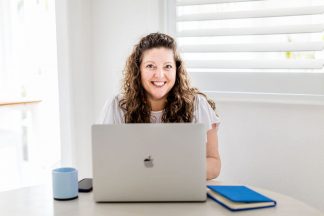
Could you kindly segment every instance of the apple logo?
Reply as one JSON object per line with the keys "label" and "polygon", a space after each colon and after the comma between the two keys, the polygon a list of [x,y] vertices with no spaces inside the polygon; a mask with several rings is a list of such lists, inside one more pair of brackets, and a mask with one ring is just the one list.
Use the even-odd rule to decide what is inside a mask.
{"label": "apple logo", "polygon": [[154,167],[153,166],[153,160],[149,154],[148,158],[146,158],[144,159],[144,163],[145,167],[150,168]]}

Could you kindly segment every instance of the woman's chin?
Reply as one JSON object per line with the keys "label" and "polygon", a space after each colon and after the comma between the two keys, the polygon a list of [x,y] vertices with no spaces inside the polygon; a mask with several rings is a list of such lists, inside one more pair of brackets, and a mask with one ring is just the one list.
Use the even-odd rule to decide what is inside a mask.
{"label": "woman's chin", "polygon": [[157,95],[152,95],[151,94],[150,99],[154,101],[158,101],[165,100],[167,96],[167,94],[159,94]]}

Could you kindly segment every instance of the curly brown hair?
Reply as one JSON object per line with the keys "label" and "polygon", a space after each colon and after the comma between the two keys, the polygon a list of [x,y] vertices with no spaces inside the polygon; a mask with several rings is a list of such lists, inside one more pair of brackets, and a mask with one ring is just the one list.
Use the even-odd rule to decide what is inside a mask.
{"label": "curly brown hair", "polygon": [[161,33],[152,33],[140,39],[138,44],[135,45],[133,50],[126,63],[124,71],[124,76],[122,84],[122,98],[119,103],[119,106],[124,110],[125,116],[125,123],[150,123],[151,108],[150,103],[148,103],[146,92],[142,85],[141,80],[140,66],[143,58],[144,51],[154,48],[164,48],[171,49],[173,52],[176,65],[176,79],[174,85],[168,94],[162,117],[162,122],[192,122],[193,116],[195,97],[198,94],[204,95],[213,109],[216,109],[215,104],[212,100],[208,99],[206,95],[201,92],[196,88],[191,87],[187,73],[182,60],[177,50],[176,42],[171,36]]}

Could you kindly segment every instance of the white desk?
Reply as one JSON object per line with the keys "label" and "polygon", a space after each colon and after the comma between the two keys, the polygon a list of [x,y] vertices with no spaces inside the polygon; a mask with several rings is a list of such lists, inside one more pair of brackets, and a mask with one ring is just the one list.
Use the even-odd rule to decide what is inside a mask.
{"label": "white desk", "polygon": [[324,214],[313,208],[305,204],[290,197],[284,195],[253,187],[256,190],[274,199],[278,202],[277,206],[273,208],[254,210],[242,212],[231,212],[221,206],[212,200],[202,203],[114,203],[94,203],[92,193],[80,193],[78,199],[69,201],[57,201],[53,200],[51,187],[47,186],[36,186],[10,191],[0,193],[0,215],[3,216],[51,216],[71,216],[82,215],[87,216],[98,215],[102,216],[106,215],[123,216],[133,215],[164,216],[178,216],[182,215],[187,216],[214,216],[229,215],[233,216],[237,215],[262,216],[272,215],[285,216],[293,216],[297,215],[310,216],[324,215]]}

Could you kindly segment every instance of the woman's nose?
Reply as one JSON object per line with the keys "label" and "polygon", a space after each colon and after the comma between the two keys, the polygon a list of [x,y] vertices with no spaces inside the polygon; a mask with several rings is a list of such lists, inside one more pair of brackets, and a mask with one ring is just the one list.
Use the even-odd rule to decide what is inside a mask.
{"label": "woman's nose", "polygon": [[158,78],[163,78],[164,77],[164,73],[163,68],[157,68],[157,70],[155,72],[155,76]]}

